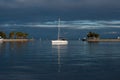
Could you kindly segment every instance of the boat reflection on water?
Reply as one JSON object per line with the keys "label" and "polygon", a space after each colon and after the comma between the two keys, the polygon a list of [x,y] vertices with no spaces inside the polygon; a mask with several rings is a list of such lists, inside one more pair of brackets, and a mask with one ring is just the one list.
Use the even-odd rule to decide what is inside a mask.
{"label": "boat reflection on water", "polygon": [[58,68],[58,72],[61,72],[61,68],[62,62],[61,64],[61,59],[65,54],[67,50],[67,45],[52,45],[53,51],[53,52],[57,53],[57,60]]}

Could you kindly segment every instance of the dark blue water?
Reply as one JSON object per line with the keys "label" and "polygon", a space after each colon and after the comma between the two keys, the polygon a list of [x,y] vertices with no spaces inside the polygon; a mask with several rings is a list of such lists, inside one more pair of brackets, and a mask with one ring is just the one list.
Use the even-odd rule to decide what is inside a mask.
{"label": "dark blue water", "polygon": [[45,41],[35,40],[37,41],[29,42],[23,42],[19,43],[15,42],[7,43],[1,43],[0,46],[0,80],[119,80],[120,78],[119,73],[120,75],[120,43],[118,42],[104,42],[94,43],[90,43],[79,41],[69,41],[69,43],[68,45],[60,46],[53,46],[51,45],[51,41]]}

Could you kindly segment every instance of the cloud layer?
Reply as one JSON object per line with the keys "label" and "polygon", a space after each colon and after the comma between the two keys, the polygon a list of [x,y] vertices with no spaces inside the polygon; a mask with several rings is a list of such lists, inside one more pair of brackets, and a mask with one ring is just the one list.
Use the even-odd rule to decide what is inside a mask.
{"label": "cloud layer", "polygon": [[103,18],[110,19],[120,19],[120,17],[118,17],[120,13],[120,0],[0,0],[0,20],[14,20],[14,21],[18,20],[23,21],[23,19],[30,20],[35,20],[42,17],[42,19],[46,17],[49,17],[49,19],[51,19],[50,17],[56,17],[57,15],[57,19],[60,16],[64,17],[62,18],[75,19],[105,19]]}
{"label": "cloud layer", "polygon": [[[78,21],[61,21],[61,27],[65,27],[73,29],[94,29],[109,28],[120,28],[120,21],[98,21],[84,20],[80,20]],[[13,27],[57,27],[58,21],[55,21],[51,22],[44,22],[40,23],[38,22],[34,23],[30,23],[18,24],[14,23],[4,24],[0,24],[0,27],[10,27],[8,28]]]}
{"label": "cloud layer", "polygon": [[0,7],[13,8],[21,8],[32,7],[47,8],[63,8],[61,9],[68,8],[88,8],[93,7],[91,8],[98,7],[108,7],[110,8],[115,7],[119,8],[118,7],[120,8],[119,4],[120,2],[119,0],[0,0]]}

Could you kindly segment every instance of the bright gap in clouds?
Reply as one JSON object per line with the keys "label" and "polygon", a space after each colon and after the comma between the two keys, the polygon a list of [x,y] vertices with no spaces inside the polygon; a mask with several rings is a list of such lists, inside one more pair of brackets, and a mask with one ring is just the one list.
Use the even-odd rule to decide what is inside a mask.
{"label": "bright gap in clouds", "polygon": [[[98,21],[84,20],[80,20],[78,21],[61,21],[61,25],[59,26],[64,27],[65,27],[73,29],[94,29],[109,28],[120,28],[120,21],[115,20],[117,21]],[[12,23],[4,24],[0,24],[0,27],[57,27],[58,23],[58,21],[55,21],[51,22],[46,22],[38,23],[40,22],[32,23],[28,23],[20,24]]]}

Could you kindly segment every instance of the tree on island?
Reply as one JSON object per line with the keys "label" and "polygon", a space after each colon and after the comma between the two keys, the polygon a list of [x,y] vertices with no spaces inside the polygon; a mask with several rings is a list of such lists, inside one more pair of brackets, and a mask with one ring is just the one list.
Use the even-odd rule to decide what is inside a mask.
{"label": "tree on island", "polygon": [[0,32],[0,37],[6,39],[6,34],[4,32]]}
{"label": "tree on island", "polygon": [[23,38],[27,39],[26,38],[28,37],[28,34],[27,33],[23,33]]}
{"label": "tree on island", "polygon": [[15,32],[10,32],[9,34],[9,38],[12,39],[16,38],[15,37]]}
{"label": "tree on island", "polygon": [[16,39],[26,39],[28,35],[27,33],[20,32],[16,32]]}
{"label": "tree on island", "polygon": [[87,38],[90,39],[98,39],[99,38],[99,34],[93,32],[89,32],[87,35]]}

